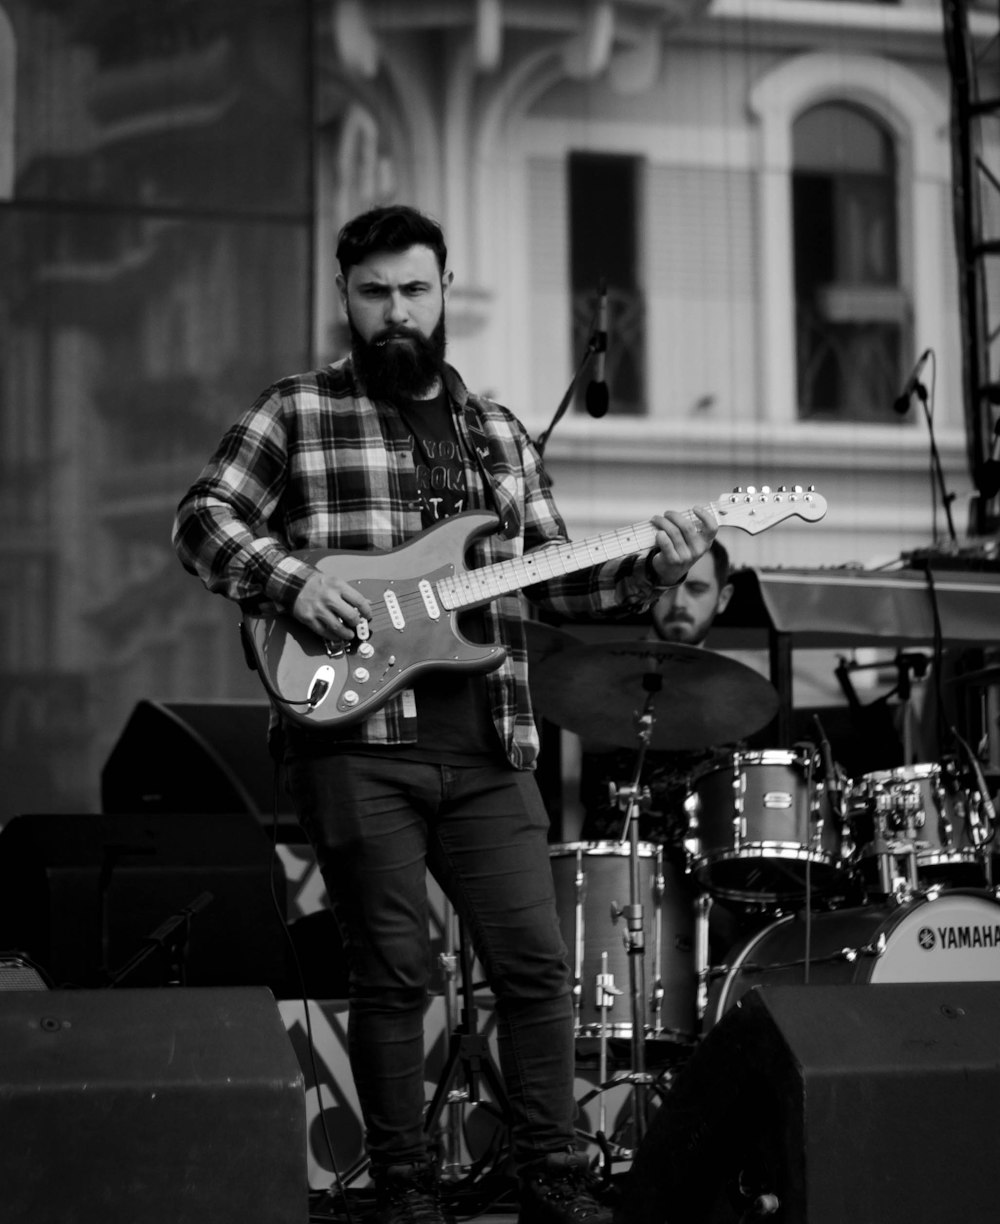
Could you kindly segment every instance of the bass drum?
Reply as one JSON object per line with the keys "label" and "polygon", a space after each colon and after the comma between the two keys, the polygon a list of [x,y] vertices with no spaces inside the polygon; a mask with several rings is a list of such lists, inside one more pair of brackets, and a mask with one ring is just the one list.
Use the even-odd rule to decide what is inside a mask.
{"label": "bass drum", "polygon": [[[928,983],[965,981],[1000,982],[1000,904],[991,894],[969,890],[954,890],[900,904],[890,904],[781,918],[737,947],[719,970],[713,972],[702,1031],[708,1031],[750,988],[760,985]],[[808,967],[806,961],[807,939],[809,944]]]}

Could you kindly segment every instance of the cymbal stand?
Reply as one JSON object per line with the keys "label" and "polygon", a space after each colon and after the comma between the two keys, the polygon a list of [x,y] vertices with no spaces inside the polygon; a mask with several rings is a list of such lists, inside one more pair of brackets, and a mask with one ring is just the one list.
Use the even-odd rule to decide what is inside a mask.
{"label": "cymbal stand", "polygon": [[624,826],[620,841],[629,841],[629,904],[625,907],[614,906],[614,918],[624,917],[626,925],[625,946],[628,957],[631,1013],[631,1054],[632,1070],[628,1080],[641,1090],[634,1093],[634,1120],[637,1147],[645,1136],[647,1128],[647,1103],[644,1091],[651,1081],[646,1072],[644,1008],[645,1000],[645,954],[644,909],[641,899],[638,816],[640,808],[640,780],[655,721],[654,710],[655,699],[662,687],[662,677],[653,671],[643,674],[643,687],[647,694],[643,710],[636,720],[639,745],[631,783],[619,800],[627,796]]}

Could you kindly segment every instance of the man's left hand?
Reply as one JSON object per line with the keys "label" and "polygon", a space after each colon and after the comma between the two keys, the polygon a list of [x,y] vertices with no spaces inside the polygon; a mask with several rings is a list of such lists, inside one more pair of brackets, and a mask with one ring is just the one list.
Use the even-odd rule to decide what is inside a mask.
{"label": "man's left hand", "polygon": [[653,516],[651,521],[656,529],[655,541],[657,550],[651,555],[650,563],[662,586],[671,586],[681,582],[692,565],[708,551],[718,531],[718,522],[710,507],[696,506],[690,511],[667,511],[662,515]]}

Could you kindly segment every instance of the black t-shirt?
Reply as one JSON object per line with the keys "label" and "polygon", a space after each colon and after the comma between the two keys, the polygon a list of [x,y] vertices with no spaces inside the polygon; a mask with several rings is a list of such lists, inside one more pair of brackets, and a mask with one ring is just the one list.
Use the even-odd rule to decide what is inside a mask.
{"label": "black t-shirt", "polygon": [[[492,719],[484,676],[435,670],[414,682],[418,732],[417,744],[400,745],[388,749],[395,755],[441,763],[464,764],[503,758],[503,749]],[[410,433],[424,528],[471,507],[462,460],[462,445],[455,427],[449,396],[443,391],[431,400],[409,401],[398,406],[399,415]],[[487,641],[485,618],[478,608],[459,617],[460,630],[472,641]]]}

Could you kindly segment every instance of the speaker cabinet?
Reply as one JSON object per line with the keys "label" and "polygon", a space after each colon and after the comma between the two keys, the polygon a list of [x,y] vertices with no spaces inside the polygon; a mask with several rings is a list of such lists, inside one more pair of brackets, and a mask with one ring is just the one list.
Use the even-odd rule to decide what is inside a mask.
{"label": "speaker cabinet", "polygon": [[35,991],[48,989],[50,984],[38,968],[23,956],[0,956],[0,991],[11,990],[22,990]]}
{"label": "speaker cabinet", "polygon": [[304,1081],[275,1002],[266,989],[169,989],[0,993],[0,1181],[4,1224],[137,1224],[201,1224],[212,1221],[306,1224],[308,1213]]}
{"label": "speaker cabinet", "polygon": [[105,763],[101,777],[101,805],[104,812],[128,814],[139,812],[204,814],[244,812],[269,819],[277,797],[279,813],[291,811],[283,790],[274,786],[274,764],[268,750],[269,705],[260,701],[164,703],[145,700],[137,703]]}
{"label": "speaker cabinet", "polygon": [[624,1183],[618,1224],[713,1224],[771,1218],[778,1224],[914,1224],[946,1220],[972,1224],[992,1224],[998,1213],[996,1173],[1000,1154],[1000,985],[993,983],[907,984],[763,987],[749,992],[711,1031],[682,1070],[655,1115]]}
{"label": "speaker cabinet", "polygon": [[[119,983],[131,987],[161,986],[173,981],[190,986],[264,985],[279,993],[286,978],[287,947],[284,930],[287,882],[267,836],[250,814],[140,814],[132,815],[70,814],[26,814],[15,817],[0,831],[0,950],[25,954],[44,969],[55,986],[100,987],[145,949],[151,953]],[[163,927],[176,923],[169,940],[163,938]],[[189,917],[183,912],[200,902],[202,907]]]}

